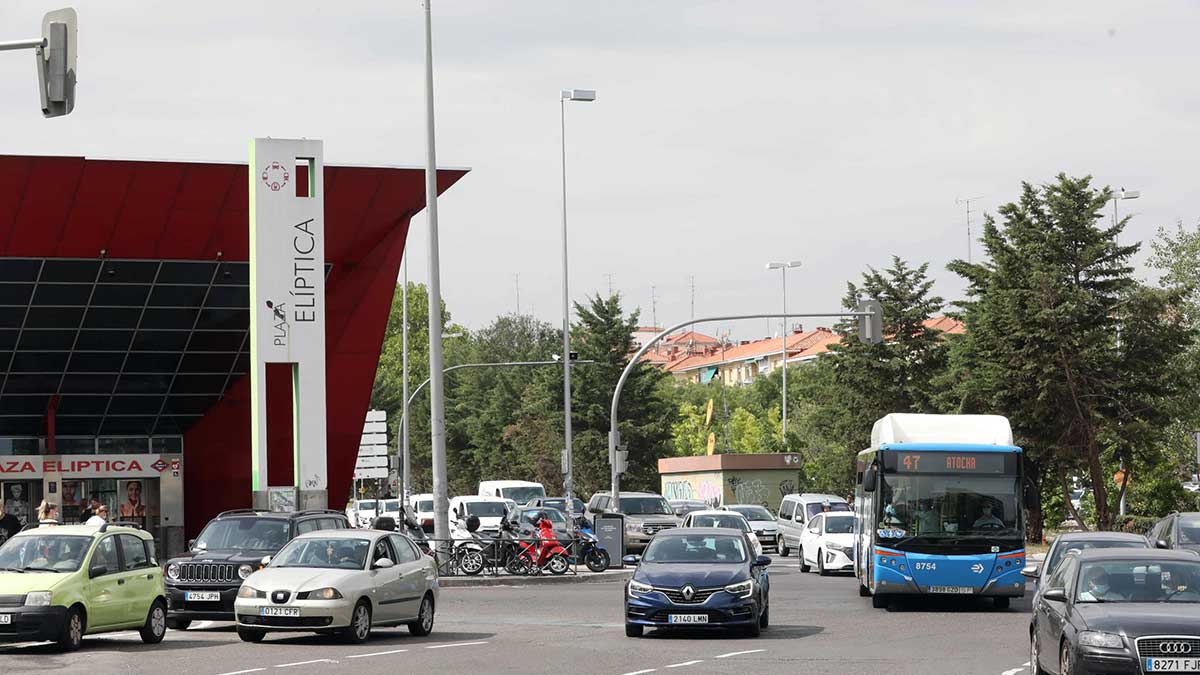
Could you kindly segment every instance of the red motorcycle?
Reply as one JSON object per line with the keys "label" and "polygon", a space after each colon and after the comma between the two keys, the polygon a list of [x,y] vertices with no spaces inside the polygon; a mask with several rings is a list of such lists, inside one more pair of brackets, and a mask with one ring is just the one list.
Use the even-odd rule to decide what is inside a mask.
{"label": "red motorcycle", "polygon": [[555,535],[552,522],[547,518],[541,518],[538,522],[538,530],[536,539],[526,542],[519,542],[520,550],[517,556],[517,560],[526,573],[531,575],[538,574],[547,569],[553,574],[560,575],[566,572],[570,563],[567,550],[560,544]]}

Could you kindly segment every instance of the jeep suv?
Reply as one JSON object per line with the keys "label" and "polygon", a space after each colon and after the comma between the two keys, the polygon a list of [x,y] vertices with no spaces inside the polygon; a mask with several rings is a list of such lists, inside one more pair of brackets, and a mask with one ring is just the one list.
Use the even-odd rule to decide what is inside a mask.
{"label": "jeep suv", "polygon": [[1200,513],[1194,512],[1172,512],[1152,527],[1148,535],[1151,545],[1158,548],[1190,550],[1200,553]]}
{"label": "jeep suv", "polygon": [[172,629],[185,630],[193,620],[234,621],[234,601],[243,580],[263,566],[263,560],[276,554],[286,543],[299,534],[328,529],[346,529],[351,526],[344,512],[329,510],[309,510],[297,512],[274,512],[240,509],[221,513],[209,522],[198,537],[189,544],[189,554],[170,560],[166,565],[164,578],[168,605],[167,625]]}
{"label": "jeep suv", "polygon": [[630,551],[642,551],[648,544],[653,535],[662,530],[679,527],[680,521],[667,501],[661,495],[645,492],[620,492],[619,510],[611,510],[611,492],[596,492],[589,502],[587,508],[587,518],[594,528],[595,515],[610,512],[616,512],[624,515],[625,538],[626,549]]}

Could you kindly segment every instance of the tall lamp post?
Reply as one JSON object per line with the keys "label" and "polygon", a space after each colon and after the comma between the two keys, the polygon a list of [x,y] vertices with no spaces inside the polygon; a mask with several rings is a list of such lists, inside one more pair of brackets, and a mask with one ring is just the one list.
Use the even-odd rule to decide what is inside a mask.
{"label": "tall lamp post", "polygon": [[[1140,197],[1140,191],[1134,190],[1126,190],[1123,186],[1120,191],[1113,193],[1112,198],[1114,211],[1113,220],[1113,226],[1116,227],[1120,224],[1118,205],[1119,201],[1123,200],[1136,199]],[[1126,505],[1125,484],[1118,486],[1121,490],[1119,505],[1119,515],[1126,516]],[[1125,470],[1125,465],[1123,457],[1120,463],[1120,467],[1123,483],[1127,481]],[[1118,325],[1116,337],[1118,350],[1120,347],[1120,326]]]}
{"label": "tall lamp post", "polygon": [[781,438],[785,452],[787,449],[787,341],[789,334],[787,315],[787,296],[786,273],[788,268],[797,268],[801,266],[801,261],[792,261],[788,262],[770,262],[765,265],[767,270],[780,270],[782,279],[783,329],[781,338],[782,364],[782,431]]}
{"label": "tall lamp post", "polygon": [[562,465],[564,476],[564,492],[568,509],[572,502],[573,484],[571,397],[570,372],[571,365],[570,336],[570,305],[568,275],[567,200],[565,122],[565,103],[569,101],[592,102],[597,98],[595,90],[572,89],[560,91],[560,121],[561,143],[562,185],[562,288],[563,322],[563,351],[562,355],[564,388],[564,445],[562,453]]}

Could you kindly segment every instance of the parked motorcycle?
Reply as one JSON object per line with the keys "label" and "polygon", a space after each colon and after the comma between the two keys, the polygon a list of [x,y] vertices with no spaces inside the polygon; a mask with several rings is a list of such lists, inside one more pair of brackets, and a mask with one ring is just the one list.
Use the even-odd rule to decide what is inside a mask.
{"label": "parked motorcycle", "polygon": [[542,570],[547,569],[553,574],[560,575],[567,571],[570,564],[569,553],[559,542],[554,533],[553,523],[548,518],[542,518],[538,523],[538,530],[536,539],[532,542],[522,543],[522,548],[517,557],[524,561],[528,574],[539,574]]}
{"label": "parked motorcycle", "polygon": [[473,515],[467,518],[464,527],[461,521],[457,524],[451,534],[453,542],[452,547],[452,552],[456,567],[464,574],[473,576],[479,574],[485,566],[485,556],[484,552],[487,545],[476,533],[480,524],[478,517]]}
{"label": "parked motorcycle", "polygon": [[601,546],[598,539],[589,526],[585,524],[580,528],[579,557],[591,572],[600,572],[608,569],[610,562],[610,557],[606,549]]}

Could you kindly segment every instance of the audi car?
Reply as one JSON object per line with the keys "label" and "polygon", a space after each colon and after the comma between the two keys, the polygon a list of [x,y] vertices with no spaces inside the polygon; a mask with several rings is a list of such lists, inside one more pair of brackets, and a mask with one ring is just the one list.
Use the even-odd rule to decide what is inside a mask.
{"label": "audi car", "polygon": [[623,560],[637,567],[624,589],[625,631],[627,637],[640,637],[647,628],[735,629],[756,637],[769,625],[769,580],[766,570],[771,558],[755,555],[748,536],[740,530],[724,528],[690,528],[669,530],[656,534],[647,547],[644,556],[629,555]]}
{"label": "audi car", "polygon": [[1066,554],[1034,599],[1030,630],[1030,670],[1035,674],[1075,675],[1085,673],[1200,672],[1200,557],[1185,551],[1122,549],[1090,549]]}

